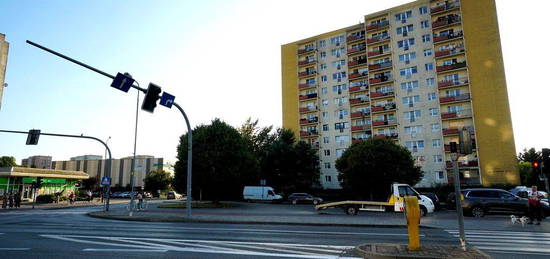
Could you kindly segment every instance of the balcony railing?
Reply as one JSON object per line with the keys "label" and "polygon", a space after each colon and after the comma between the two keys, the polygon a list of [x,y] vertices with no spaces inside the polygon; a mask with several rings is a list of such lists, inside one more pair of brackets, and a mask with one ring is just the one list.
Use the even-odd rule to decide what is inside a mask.
{"label": "balcony railing", "polygon": [[451,2],[443,4],[438,5],[433,7],[431,7],[430,11],[432,15],[438,13],[454,9],[459,7],[460,6],[459,1],[454,1],[456,2]]}
{"label": "balcony railing", "polygon": [[369,74],[367,73],[369,72],[365,71],[360,73],[358,72],[356,72],[348,75],[350,76],[347,78],[352,79],[353,79],[361,77],[366,76]]}
{"label": "balcony railing", "polygon": [[354,60],[348,62],[348,67],[351,67],[367,63],[367,59],[365,58],[366,59]]}
{"label": "balcony railing", "polygon": [[299,100],[305,100],[310,99],[317,98],[318,94],[317,96],[317,93],[311,93],[313,94],[301,95],[299,96]]}
{"label": "balcony railing", "polygon": [[302,71],[304,72],[299,72],[298,75],[299,77],[303,77],[307,76],[314,75],[318,72],[314,71]]}
{"label": "balcony railing", "polygon": [[389,21],[387,20],[385,20],[378,23],[373,23],[369,25],[366,26],[366,31],[369,31],[381,28],[385,26],[389,25]]}
{"label": "balcony railing", "polygon": [[362,35],[351,35],[347,37],[347,42],[352,42],[360,40],[365,39],[365,35],[364,34]]}
{"label": "balcony railing", "polygon": [[317,111],[317,107],[316,106],[312,107],[308,107],[310,106],[306,107],[300,107],[299,110],[300,113],[311,112]]}
{"label": "balcony railing", "polygon": [[349,92],[351,93],[355,92],[368,90],[368,86],[354,86],[349,88]]}
{"label": "balcony railing", "polygon": [[459,133],[459,129],[457,128],[445,128],[447,129],[443,129],[442,132],[444,136],[457,135]]}
{"label": "balcony railing", "polygon": [[358,52],[363,51],[366,49],[366,45],[362,45],[358,47],[353,47],[347,50],[348,55],[351,54]]}
{"label": "balcony railing", "polygon": [[316,131],[300,131],[300,135],[301,137],[314,136],[318,136],[318,132]]}
{"label": "balcony railing", "polygon": [[372,112],[379,112],[391,110],[396,109],[396,104],[394,103],[386,103],[385,105],[381,106],[372,106],[371,109]]}
{"label": "balcony railing", "polygon": [[470,94],[468,93],[464,93],[466,94],[462,94],[454,96],[440,96],[439,101],[440,99],[440,103],[446,103],[460,101],[469,100],[470,98]]}
{"label": "balcony railing", "polygon": [[433,38],[433,42],[436,43],[443,41],[452,39],[459,38],[463,37],[463,32],[461,31],[457,32],[453,32],[452,34],[438,35],[440,36],[434,35]]}
{"label": "balcony railing", "polygon": [[353,105],[365,103],[366,103],[369,101],[365,98],[357,98],[353,99],[349,99],[350,104]]}
{"label": "balcony railing", "polygon": [[299,84],[298,88],[300,89],[304,89],[314,87],[317,85],[314,83],[309,83],[311,84],[305,83],[301,83],[303,84]]}
{"label": "balcony railing", "polygon": [[382,77],[370,78],[369,80],[369,84],[375,84],[391,81],[392,79],[392,77],[390,76],[380,76]]}
{"label": "balcony railing", "polygon": [[350,115],[351,118],[359,118],[364,117],[370,115],[370,112],[367,112],[359,111],[357,112],[352,112]]}
{"label": "balcony railing", "polygon": [[371,98],[381,98],[383,97],[394,96],[394,91],[392,90],[393,91],[378,92],[380,91],[375,92],[371,92],[370,95]]}
{"label": "balcony railing", "polygon": [[306,118],[304,118],[300,119],[300,125],[315,123],[319,122],[318,117],[313,117],[308,119]]}
{"label": "balcony railing", "polygon": [[363,131],[369,129],[370,129],[370,125],[366,124],[368,125],[360,125],[352,126],[351,130],[352,132],[357,131]]}
{"label": "balcony railing", "polygon": [[397,120],[396,119],[393,119],[389,120],[384,120],[376,121],[372,121],[372,125],[373,127],[382,126],[386,126],[395,125],[397,124]]}
{"label": "balcony railing", "polygon": [[375,64],[370,64],[368,67],[369,70],[372,71],[384,69],[392,66],[392,62],[390,61],[387,62]]}
{"label": "balcony railing", "polygon": [[466,109],[466,110],[457,111],[453,112],[449,112],[441,113],[441,118],[442,120],[447,119],[454,119],[467,118],[472,117],[472,113],[470,109]]}
{"label": "balcony railing", "polygon": [[453,24],[458,23],[461,21],[461,17],[458,15],[448,15],[450,16],[446,16],[438,18],[438,20],[432,23],[432,27],[433,29],[442,27]]}
{"label": "balcony railing", "polygon": [[391,52],[389,49],[387,49],[383,51],[378,50],[370,51],[367,53],[367,56],[370,57],[381,55],[388,54]]}
{"label": "balcony railing", "polygon": [[440,66],[437,66],[436,71],[438,72],[442,72],[457,69],[461,68],[466,67],[466,61],[461,61],[463,62],[458,62],[453,64]]}
{"label": "balcony railing", "polygon": [[435,53],[435,57],[440,57],[452,55],[463,53],[465,52],[465,49],[463,48],[456,48],[454,49],[449,49],[437,51]]}
{"label": "balcony railing", "polygon": [[298,49],[298,55],[299,55],[311,52],[317,49],[313,48],[304,48],[302,49]]}
{"label": "balcony railing", "polygon": [[[458,166],[459,168],[470,167],[478,167],[478,160],[471,160],[469,161],[458,161]],[[452,163],[451,161],[446,161],[446,169],[451,169],[453,168]]]}
{"label": "balcony railing", "polygon": [[386,40],[389,40],[390,38],[390,36],[388,35],[383,35],[379,36],[370,38],[367,39],[367,44],[377,43],[378,42],[382,42]]}
{"label": "balcony railing", "polygon": [[317,61],[314,59],[310,59],[312,60],[302,60],[297,63],[299,64],[297,65],[302,66],[310,64],[313,64]]}
{"label": "balcony railing", "polygon": [[455,86],[459,85],[463,85],[468,83],[468,79],[466,78],[461,78],[463,79],[451,80],[445,80],[438,82],[438,88],[443,88]]}
{"label": "balcony railing", "polygon": [[381,139],[390,138],[394,139],[398,138],[398,134],[396,133],[392,133],[388,134],[375,134],[374,137],[376,139]]}

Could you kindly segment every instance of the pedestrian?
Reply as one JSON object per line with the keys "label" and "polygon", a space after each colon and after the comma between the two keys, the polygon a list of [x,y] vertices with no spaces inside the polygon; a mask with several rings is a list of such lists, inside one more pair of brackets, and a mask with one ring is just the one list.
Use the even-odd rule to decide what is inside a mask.
{"label": "pedestrian", "polygon": [[542,217],[542,213],[541,200],[543,196],[542,195],[538,193],[537,186],[532,186],[531,193],[528,198],[529,206],[529,220],[528,224],[533,224],[534,219],[536,219],[537,220],[536,225],[540,225],[540,224]]}
{"label": "pedestrian", "polygon": [[71,192],[69,196],[69,201],[71,205],[74,204],[75,200],[75,193],[73,192]]}
{"label": "pedestrian", "polygon": [[87,194],[88,198],[88,202],[92,202],[93,198],[93,196],[91,190],[88,190]]}
{"label": "pedestrian", "polygon": [[137,196],[138,202],[138,210],[141,210],[143,207],[143,195],[140,193],[139,192]]}
{"label": "pedestrian", "polygon": [[2,202],[3,200],[2,204],[2,208],[6,209],[7,207],[8,200],[7,193],[4,193],[3,197],[2,195]]}
{"label": "pedestrian", "polygon": [[13,208],[14,202],[14,197],[13,193],[10,192],[8,198],[9,208]]}
{"label": "pedestrian", "polygon": [[21,202],[21,195],[18,191],[17,193],[16,191],[14,199],[15,205],[16,208],[20,208]]}

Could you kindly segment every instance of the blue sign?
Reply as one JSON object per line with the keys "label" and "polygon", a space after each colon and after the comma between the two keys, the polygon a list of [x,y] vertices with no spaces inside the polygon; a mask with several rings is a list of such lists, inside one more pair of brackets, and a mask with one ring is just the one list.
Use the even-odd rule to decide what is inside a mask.
{"label": "blue sign", "polygon": [[133,84],[135,80],[133,79],[129,76],[119,73],[117,73],[117,74],[111,85],[113,87],[125,92],[129,92],[128,91]]}
{"label": "blue sign", "polygon": [[172,95],[165,92],[164,91],[161,97],[160,104],[168,108],[171,108],[173,103],[174,103],[175,98],[176,97]]}
{"label": "blue sign", "polygon": [[111,184],[111,178],[109,177],[104,177],[106,176],[102,177],[101,181],[101,185],[104,186],[110,186]]}

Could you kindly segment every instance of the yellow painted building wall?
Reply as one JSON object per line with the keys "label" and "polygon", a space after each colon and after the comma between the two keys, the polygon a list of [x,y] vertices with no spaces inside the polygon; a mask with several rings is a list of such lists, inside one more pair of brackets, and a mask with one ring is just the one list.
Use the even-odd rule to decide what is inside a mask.
{"label": "yellow painted building wall", "polygon": [[291,129],[295,134],[297,139],[299,139],[299,133],[300,129],[299,124],[299,111],[298,88],[297,82],[298,78],[297,55],[298,44],[294,43],[290,43],[285,45],[281,46],[282,74],[282,114],[283,128]]}
{"label": "yellow painted building wall", "polygon": [[461,0],[463,20],[463,25],[466,47],[468,68],[471,87],[472,104],[474,112],[474,121],[477,138],[477,147],[481,170],[482,184],[487,186],[500,183],[519,184],[519,175],[517,169],[517,160],[515,152],[515,145],[508,98],[497,17],[496,8],[494,0]]}

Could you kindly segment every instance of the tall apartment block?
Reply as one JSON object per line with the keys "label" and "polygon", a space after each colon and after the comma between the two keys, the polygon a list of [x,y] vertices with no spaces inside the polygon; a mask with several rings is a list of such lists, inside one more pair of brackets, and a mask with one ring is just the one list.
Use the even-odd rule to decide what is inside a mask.
{"label": "tall apartment block", "polygon": [[4,87],[6,86],[4,80],[5,82],[5,75],[7,64],[8,51],[9,47],[9,43],[5,41],[5,35],[0,33],[0,108],[1,110],[2,99]]}
{"label": "tall apartment block", "polygon": [[516,164],[515,147],[501,49],[496,10],[494,0],[453,0],[419,0],[365,16],[363,23],[283,45],[282,52],[283,127],[294,130],[300,139],[310,143],[318,150],[321,163],[321,183],[326,188],[340,188],[335,167],[335,160],[354,142],[369,138],[389,138],[410,150],[416,162],[424,172],[424,177],[418,186],[429,186],[453,181],[449,142],[458,142],[458,133],[465,129],[469,131],[475,142],[475,153],[459,158],[461,182],[468,185],[518,184],[519,180]]}

